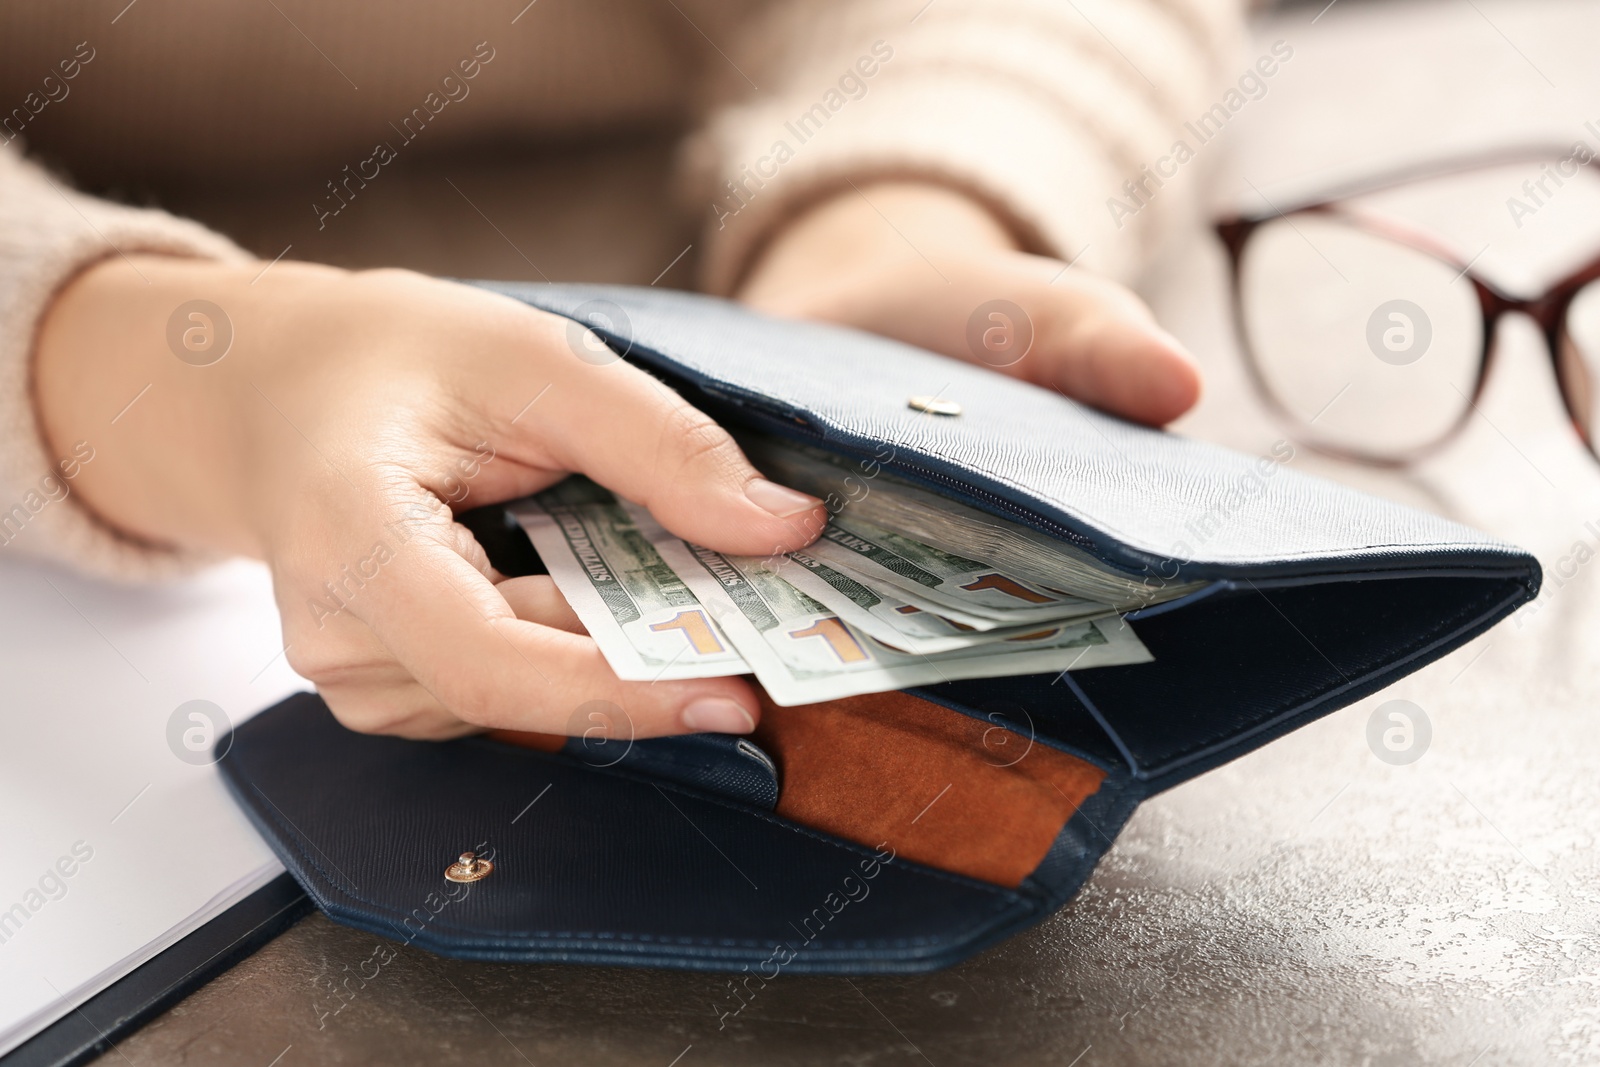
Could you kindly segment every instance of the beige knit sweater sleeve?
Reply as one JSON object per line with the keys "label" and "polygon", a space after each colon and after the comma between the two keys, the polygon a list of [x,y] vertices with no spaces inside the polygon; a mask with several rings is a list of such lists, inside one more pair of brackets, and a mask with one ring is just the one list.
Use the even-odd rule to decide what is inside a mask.
{"label": "beige knit sweater sleeve", "polygon": [[31,390],[31,354],[40,322],[53,296],[81,270],[107,257],[144,252],[240,261],[250,258],[228,240],[195,223],[160,212],[116,206],[78,193],[8,147],[0,147],[0,553],[43,555],[98,574],[137,581],[186,571],[201,559],[120,537],[80,504],[71,482],[98,451],[116,448],[115,412],[107,412],[105,429],[93,439],[56,443],[60,455],[52,452],[40,431]]}
{"label": "beige knit sweater sleeve", "polygon": [[[746,28],[712,82],[707,122],[686,147],[687,198],[706,218],[703,284],[713,292],[732,292],[753,255],[776,226],[815,200],[880,176],[938,181],[978,197],[1000,215],[1029,250],[1069,258],[1122,281],[1136,274],[1172,215],[1183,209],[1196,183],[1191,179],[1162,189],[1145,178],[1146,197],[1130,200],[1123,183],[1144,179],[1144,168],[1168,155],[1189,121],[1216,101],[1242,35],[1244,0],[783,0]],[[1106,202],[1114,197],[1137,211],[1112,211]]]}

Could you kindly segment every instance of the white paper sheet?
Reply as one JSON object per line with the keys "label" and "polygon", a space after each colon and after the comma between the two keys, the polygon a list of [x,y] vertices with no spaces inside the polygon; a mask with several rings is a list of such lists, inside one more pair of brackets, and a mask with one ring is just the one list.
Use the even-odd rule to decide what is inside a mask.
{"label": "white paper sheet", "polygon": [[169,744],[169,721],[181,704],[210,701],[234,724],[307,685],[287,667],[266,568],[243,562],[226,564],[185,582],[121,588],[0,551],[0,978],[0,1055],[14,1047],[280,873],[282,868],[227,794],[214,765],[186,763],[183,730],[200,730],[199,722],[180,715],[176,746]]}

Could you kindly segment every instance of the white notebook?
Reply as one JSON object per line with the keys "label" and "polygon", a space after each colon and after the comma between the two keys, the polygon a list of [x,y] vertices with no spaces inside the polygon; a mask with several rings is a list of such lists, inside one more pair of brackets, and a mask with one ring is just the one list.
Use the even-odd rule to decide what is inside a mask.
{"label": "white notebook", "polygon": [[112,586],[0,549],[0,891],[0,1055],[12,1049],[279,874],[283,869],[231,800],[216,770],[200,754],[221,725],[204,700],[234,724],[307,685],[287,667],[267,570],[258,564],[232,562],[182,582],[140,587]]}

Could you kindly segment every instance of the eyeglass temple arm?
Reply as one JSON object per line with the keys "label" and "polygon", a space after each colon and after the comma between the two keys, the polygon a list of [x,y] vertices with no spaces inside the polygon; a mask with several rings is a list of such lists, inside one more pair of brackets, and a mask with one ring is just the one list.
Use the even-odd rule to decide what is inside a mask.
{"label": "eyeglass temple arm", "polygon": [[[1576,158],[1575,145],[1554,145],[1548,141],[1467,153],[1460,153],[1418,163],[1409,164],[1338,184],[1314,198],[1294,201],[1289,207],[1261,212],[1232,212],[1222,217],[1216,225],[1219,229],[1225,223],[1249,221],[1257,225],[1283,215],[1326,206],[1409,183],[1507,164],[1539,160]],[[1591,149],[1591,159],[1578,161],[1580,167],[1595,166],[1600,150]]]}

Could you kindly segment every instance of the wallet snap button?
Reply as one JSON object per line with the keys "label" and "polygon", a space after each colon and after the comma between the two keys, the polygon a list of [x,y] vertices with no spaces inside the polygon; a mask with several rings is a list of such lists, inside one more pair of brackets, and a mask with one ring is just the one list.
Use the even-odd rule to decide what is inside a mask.
{"label": "wallet snap button", "polygon": [[468,883],[480,880],[488,876],[493,870],[493,862],[480,858],[472,851],[466,851],[461,854],[456,862],[452,863],[447,869],[444,876],[449,881],[460,883]]}
{"label": "wallet snap button", "polygon": [[909,407],[914,410],[929,414],[944,416],[959,416],[963,410],[961,404],[957,402],[930,395],[912,395],[907,402]]}

